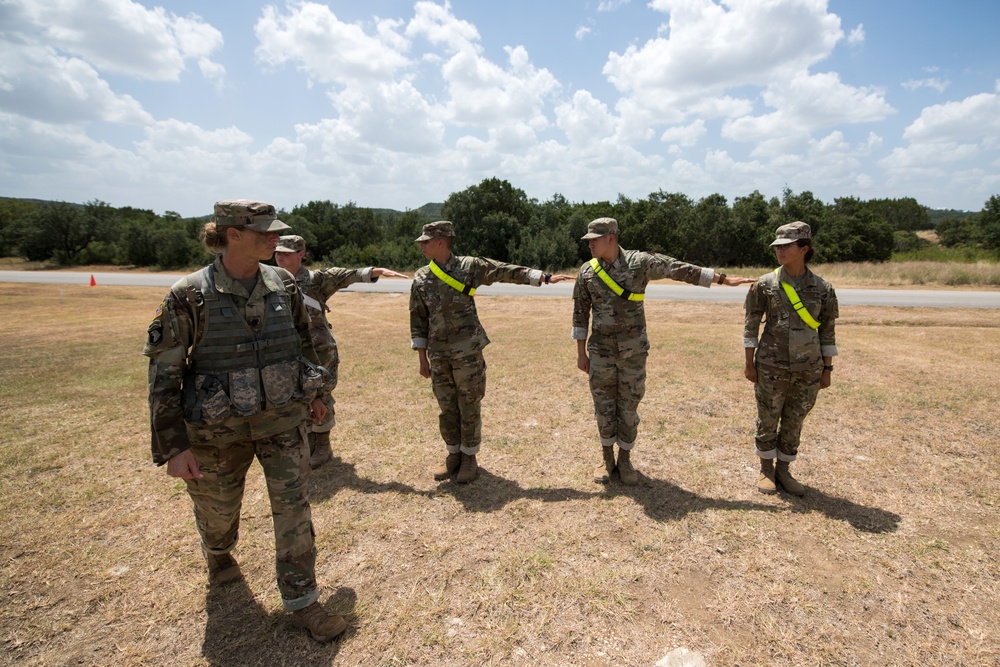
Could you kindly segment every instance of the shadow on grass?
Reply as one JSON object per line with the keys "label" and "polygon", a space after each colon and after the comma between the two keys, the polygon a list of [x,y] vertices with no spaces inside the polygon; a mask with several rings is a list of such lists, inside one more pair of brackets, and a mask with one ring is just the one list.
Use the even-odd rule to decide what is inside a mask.
{"label": "shadow on grass", "polygon": [[586,492],[570,488],[523,488],[517,482],[495,475],[480,466],[478,478],[468,484],[458,484],[454,479],[440,483],[433,495],[449,494],[463,505],[466,511],[479,512],[494,512],[502,509],[511,502],[520,499],[539,500],[543,502],[556,502],[592,498],[599,494],[595,492]]}
{"label": "shadow on grass", "polygon": [[308,665],[329,665],[339,652],[341,642],[355,633],[357,622],[353,612],[356,602],[356,595],[352,588],[341,588],[323,604],[326,608],[347,618],[349,626],[343,635],[328,643],[320,643],[313,640],[306,630],[295,625],[289,613],[282,611],[270,614],[259,604],[244,579],[226,585],[210,589],[206,597],[207,618],[202,653],[211,667],[239,667],[256,665],[267,666],[283,664]]}
{"label": "shadow on grass", "polygon": [[654,520],[660,522],[679,520],[690,513],[714,509],[730,510],[776,512],[781,511],[781,507],[748,501],[706,497],[686,490],[668,481],[649,477],[639,472],[639,481],[637,485],[629,486],[622,484],[615,471],[611,481],[600,494],[605,497],[618,496],[629,497],[642,507],[647,515]]}
{"label": "shadow on grass", "polygon": [[875,534],[896,532],[902,517],[894,513],[879,508],[860,505],[844,498],[829,495],[812,487],[806,487],[806,495],[799,499],[782,492],[783,497],[790,500],[792,512],[798,513],[821,512],[829,518],[848,522],[857,530]]}
{"label": "shadow on grass", "polygon": [[311,473],[309,483],[309,502],[318,502],[329,498],[336,494],[339,490],[348,488],[367,494],[388,493],[392,492],[401,494],[422,495],[427,496],[428,492],[397,482],[380,482],[357,476],[355,463],[346,462],[335,455],[330,461]]}

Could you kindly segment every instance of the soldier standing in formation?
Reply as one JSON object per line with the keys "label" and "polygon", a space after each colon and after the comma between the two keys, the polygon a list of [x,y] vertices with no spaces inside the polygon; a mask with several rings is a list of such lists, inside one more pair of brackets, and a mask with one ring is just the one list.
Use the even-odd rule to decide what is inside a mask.
{"label": "soldier standing in formation", "polygon": [[[588,373],[604,460],[594,471],[594,482],[607,484],[616,468],[623,484],[637,484],[638,477],[630,459],[630,453],[635,444],[639,419],[637,408],[645,392],[646,362],[649,348],[643,302],[646,285],[651,280],[669,278],[708,288],[712,283],[733,286],[754,282],[751,278],[731,277],[660,254],[622,249],[618,242],[619,227],[616,219],[604,217],[591,221],[582,240],[588,240],[593,259],[582,266],[578,274],[573,294],[572,338],[577,339],[578,369]],[[591,336],[587,336],[591,313],[593,317]],[[613,451],[618,443],[617,462]]]}
{"label": "soldier standing in formation", "polygon": [[473,297],[478,286],[500,282],[537,285],[571,280],[573,276],[544,274],[541,270],[499,262],[491,259],[453,255],[454,230],[451,221],[438,221],[423,226],[423,234],[415,240],[430,264],[415,271],[410,296],[411,347],[418,351],[420,376],[431,379],[433,391],[440,408],[439,427],[448,452],[443,464],[432,472],[435,480],[445,480],[457,472],[458,483],[468,483],[478,475],[477,455],[481,441],[481,423],[480,404],[486,388],[486,365],[482,351],[490,342],[479,320]]}
{"label": "soldier standing in formation", "polygon": [[322,422],[307,422],[311,466],[314,470],[332,458],[330,432],[335,425],[335,401],[331,392],[336,388],[340,360],[336,341],[326,314],[330,310],[326,302],[336,292],[357,282],[374,283],[381,277],[405,278],[409,276],[384,268],[374,267],[350,269],[332,267],[311,271],[303,265],[306,249],[305,239],[297,235],[281,236],[275,251],[275,262],[294,276],[310,316],[312,324],[310,331],[314,347],[322,365],[332,375],[332,380],[328,383],[329,391],[324,388],[323,401],[327,408],[326,416]]}
{"label": "soldier standing in formation", "polygon": [[[751,288],[745,300],[745,322],[743,340],[745,352],[745,378],[754,383],[758,417],[756,421],[755,452],[760,459],[760,472],[757,487],[761,493],[774,494],[779,486],[795,496],[803,496],[806,490],[789,472],[789,463],[797,458],[803,420],[814,406],[819,390],[831,386],[832,357],[837,355],[835,336],[835,320],[839,315],[838,302],[833,286],[810,271],[807,264],[814,254],[809,224],[797,221],[778,227],[773,243],[780,268],[759,278]],[[764,330],[758,341],[759,325],[764,318]]]}
{"label": "soldier standing in formation", "polygon": [[309,335],[310,319],[293,277],[287,272],[260,263],[271,258],[281,230],[288,229],[270,204],[245,200],[216,202],[214,221],[205,224],[201,241],[211,253],[218,255],[213,264],[178,281],[167,294],[150,325],[144,353],[149,359],[149,392],[152,458],[157,465],[166,464],[168,475],[185,479],[201,538],[211,587],[243,577],[230,551],[236,546],[246,473],[256,456],[264,471],[272,511],[276,551],[276,577],[284,608],[318,641],[328,641],[347,629],[345,618],[329,613],[317,600],[314,535],[306,489],[310,469],[304,424],[307,416],[321,423],[327,410],[320,396],[324,377]]}

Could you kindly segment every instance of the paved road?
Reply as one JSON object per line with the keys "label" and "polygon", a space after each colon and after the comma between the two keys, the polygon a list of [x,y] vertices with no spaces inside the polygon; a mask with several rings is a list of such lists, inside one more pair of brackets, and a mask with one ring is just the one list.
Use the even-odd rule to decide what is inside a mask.
{"label": "paved road", "polygon": [[[847,289],[836,289],[841,305],[858,305],[955,308],[1000,308],[1000,291],[930,290],[897,290]],[[89,285],[92,275],[97,285],[170,287],[182,274],[116,272],[95,273],[57,271],[0,271],[0,282]],[[714,286],[708,289],[681,284],[654,283],[647,288],[647,299],[725,302],[742,302],[747,289]],[[479,288],[476,294],[485,296],[492,295],[571,296],[573,283],[562,283],[557,285],[545,285],[538,288],[519,285],[497,284]],[[354,284],[347,291],[390,293],[408,293],[411,281],[398,279],[382,279],[373,284]]]}

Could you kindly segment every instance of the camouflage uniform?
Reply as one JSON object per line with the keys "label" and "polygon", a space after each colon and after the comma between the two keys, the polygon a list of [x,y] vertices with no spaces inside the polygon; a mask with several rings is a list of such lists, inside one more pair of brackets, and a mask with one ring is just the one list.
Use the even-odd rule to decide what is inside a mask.
{"label": "camouflage uniform", "polygon": [[[572,322],[572,339],[587,340],[588,326],[593,313],[592,331],[587,346],[590,359],[589,378],[602,447],[611,447],[617,442],[620,449],[627,451],[634,447],[639,419],[636,409],[645,391],[646,362],[649,346],[646,329],[643,301],[631,301],[614,293],[597,274],[589,262],[580,269],[573,292],[574,306]],[[710,285],[715,274],[713,270],[686,263],[662,254],[625,250],[619,247],[619,256],[614,263],[599,262],[604,270],[621,287],[634,293],[644,293],[649,280],[667,278],[705,287]]]}
{"label": "camouflage uniform", "polygon": [[[331,392],[336,388],[340,360],[336,341],[326,314],[330,309],[326,302],[334,293],[352,284],[360,282],[369,283],[377,282],[378,278],[372,276],[372,267],[359,269],[329,268],[311,271],[303,267],[295,274],[295,279],[302,293],[311,321],[310,331],[316,352],[322,364],[332,376],[329,386]],[[319,424],[308,422],[307,427],[308,432],[321,433],[330,431],[335,425],[334,400],[330,392],[321,397],[329,410],[323,422]]]}
{"label": "camouflage uniform", "polygon": [[[756,348],[754,360],[758,378],[755,388],[758,416],[756,421],[755,452],[759,458],[790,462],[796,459],[803,421],[815,404],[823,371],[823,358],[837,355],[835,336],[835,320],[839,315],[837,298],[833,287],[806,267],[805,274],[796,279],[789,277],[783,268],[776,274],[772,272],[761,277],[751,288],[745,300],[744,348]],[[779,281],[791,284],[807,310],[820,324],[818,329],[811,329],[793,308]],[[759,325],[764,318],[764,330],[758,342]]]}
{"label": "camouflage uniform", "polygon": [[[433,391],[441,411],[439,419],[440,431],[449,453],[476,454],[480,448],[481,432],[480,404],[486,389],[486,365],[482,351],[490,342],[478,318],[474,298],[455,289],[438,279],[426,265],[415,272],[410,295],[411,348],[426,349],[430,367]],[[441,268],[460,282],[472,288],[499,282],[539,285],[544,275],[540,270],[498,262],[490,259],[452,255]]]}
{"label": "camouflage uniform", "polygon": [[185,479],[206,555],[228,555],[238,540],[239,516],[246,473],[255,455],[263,467],[271,504],[275,535],[277,582],[286,610],[302,610],[319,597],[314,574],[315,553],[313,527],[305,490],[310,468],[303,424],[308,414],[308,403],[324,388],[318,360],[309,335],[310,319],[293,277],[284,270],[261,265],[252,293],[226,273],[220,256],[211,266],[179,280],[166,295],[149,327],[144,353],[149,359],[149,392],[152,460],[159,466],[186,449],[194,455],[204,478]]}

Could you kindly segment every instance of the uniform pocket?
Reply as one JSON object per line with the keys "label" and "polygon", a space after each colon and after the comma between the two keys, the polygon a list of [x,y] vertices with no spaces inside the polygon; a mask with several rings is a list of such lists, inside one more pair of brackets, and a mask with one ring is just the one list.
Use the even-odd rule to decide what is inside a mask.
{"label": "uniform pocket", "polygon": [[269,407],[283,405],[296,396],[299,382],[299,361],[293,361],[266,366],[261,372],[261,376],[264,387],[264,391]]}
{"label": "uniform pocket", "polygon": [[252,416],[260,413],[261,397],[259,383],[259,374],[255,368],[246,368],[229,372],[230,398],[235,411],[240,417]]}

